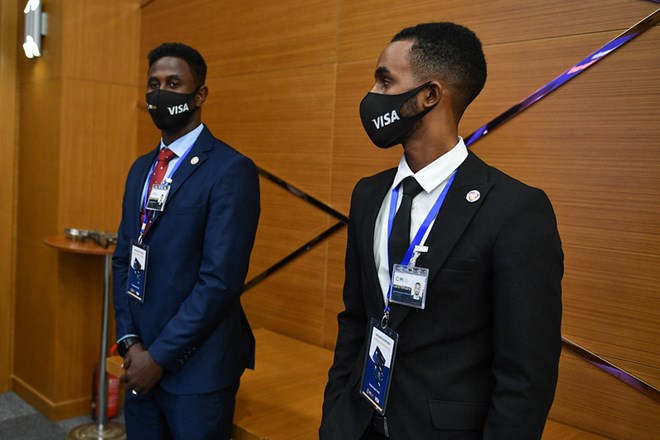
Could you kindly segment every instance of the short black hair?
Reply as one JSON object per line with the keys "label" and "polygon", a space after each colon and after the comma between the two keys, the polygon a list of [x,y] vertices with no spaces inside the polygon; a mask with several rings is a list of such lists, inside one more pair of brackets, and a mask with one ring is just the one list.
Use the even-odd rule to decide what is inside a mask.
{"label": "short black hair", "polygon": [[200,53],[195,49],[182,43],[163,43],[149,52],[148,57],[148,63],[149,69],[158,60],[165,57],[175,57],[184,60],[189,66],[197,83],[197,87],[205,84],[207,67],[204,59]]}
{"label": "short black hair", "polygon": [[408,57],[415,75],[419,81],[431,80],[435,77],[442,78],[452,90],[455,97],[454,113],[459,120],[469,104],[474,100],[484,87],[487,75],[486,62],[481,43],[475,33],[463,26],[448,22],[439,22],[435,23],[425,23],[403,29],[393,37],[392,42],[399,41],[413,41]]}

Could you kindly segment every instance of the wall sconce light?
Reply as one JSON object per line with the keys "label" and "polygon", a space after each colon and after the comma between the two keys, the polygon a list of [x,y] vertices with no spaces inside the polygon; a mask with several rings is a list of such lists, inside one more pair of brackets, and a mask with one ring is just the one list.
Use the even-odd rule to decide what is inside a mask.
{"label": "wall sconce light", "polygon": [[42,5],[40,0],[28,0],[24,10],[25,20],[24,38],[23,49],[27,58],[41,57],[41,37],[46,35],[47,23],[47,18],[46,13],[42,12]]}

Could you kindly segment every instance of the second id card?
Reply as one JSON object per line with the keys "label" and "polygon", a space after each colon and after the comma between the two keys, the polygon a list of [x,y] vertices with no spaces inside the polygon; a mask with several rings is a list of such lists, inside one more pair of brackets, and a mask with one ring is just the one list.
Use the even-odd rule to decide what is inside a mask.
{"label": "second id card", "polygon": [[144,302],[148,256],[148,247],[133,242],[131,249],[130,264],[129,262],[128,274],[127,293],[141,302]]}
{"label": "second id card", "polygon": [[169,194],[170,185],[166,183],[163,184],[153,185],[148,198],[146,206],[147,209],[160,212],[164,211],[166,201]]}
{"label": "second id card", "polygon": [[392,372],[398,339],[398,334],[393,330],[387,327],[382,328],[379,321],[372,318],[369,329],[367,349],[360,388],[360,392],[372,405],[381,415],[384,415],[388,398]]}

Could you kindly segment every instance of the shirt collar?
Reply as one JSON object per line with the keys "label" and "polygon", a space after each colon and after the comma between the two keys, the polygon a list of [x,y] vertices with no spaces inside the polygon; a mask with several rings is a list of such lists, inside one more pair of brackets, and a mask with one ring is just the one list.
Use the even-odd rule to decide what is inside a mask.
{"label": "shirt collar", "polygon": [[453,148],[431,163],[416,173],[412,172],[407,163],[405,157],[405,153],[401,158],[393,184],[391,188],[396,188],[407,176],[414,176],[424,191],[428,193],[432,191],[448,178],[463,162],[468,156],[467,148],[461,136],[459,136],[457,144]]}
{"label": "shirt collar", "polygon": [[201,123],[196,128],[179,138],[174,141],[169,145],[165,145],[162,138],[160,144],[160,149],[168,148],[176,154],[180,158],[187,152],[197,139],[201,133],[205,125]]}

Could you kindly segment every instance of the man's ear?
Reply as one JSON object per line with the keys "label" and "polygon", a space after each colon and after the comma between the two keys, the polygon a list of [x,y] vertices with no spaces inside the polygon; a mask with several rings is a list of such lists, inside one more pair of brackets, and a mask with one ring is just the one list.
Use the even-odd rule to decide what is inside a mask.
{"label": "man's ear", "polygon": [[423,104],[426,108],[435,106],[442,100],[444,89],[441,83],[435,81],[431,81],[425,89],[423,93],[424,99]]}
{"label": "man's ear", "polygon": [[205,101],[208,94],[208,86],[204,85],[200,87],[200,88],[197,92],[194,99],[195,100],[195,104],[197,107],[201,107]]}

